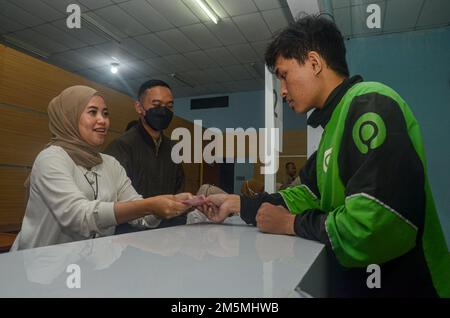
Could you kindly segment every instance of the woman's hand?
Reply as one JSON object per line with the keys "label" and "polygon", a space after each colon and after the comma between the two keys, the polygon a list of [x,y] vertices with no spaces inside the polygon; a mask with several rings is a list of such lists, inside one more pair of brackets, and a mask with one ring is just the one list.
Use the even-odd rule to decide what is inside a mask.
{"label": "woman's hand", "polygon": [[178,201],[180,202],[192,199],[193,197],[194,199],[194,195],[190,193],[186,192],[185,193],[181,193],[174,195],[174,198]]}
{"label": "woman's hand", "polygon": [[188,210],[191,207],[181,202],[182,201],[190,198],[191,194],[187,193],[181,193],[183,194],[171,195],[162,195],[149,198],[145,199],[149,211],[150,211],[159,218],[168,219],[175,217],[182,214]]}
{"label": "woman's hand", "polygon": [[114,202],[114,210],[117,224],[121,224],[151,214],[163,219],[169,219],[185,213],[192,207],[182,201],[190,199],[194,196],[189,193],[182,193],[175,195],[161,195],[139,200],[124,202]]}

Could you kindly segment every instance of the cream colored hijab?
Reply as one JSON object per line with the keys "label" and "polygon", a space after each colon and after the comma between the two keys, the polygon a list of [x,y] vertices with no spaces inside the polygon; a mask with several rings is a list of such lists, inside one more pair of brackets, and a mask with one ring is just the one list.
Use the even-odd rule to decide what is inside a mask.
{"label": "cream colored hijab", "polygon": [[[89,169],[101,163],[102,159],[99,153],[99,149],[90,145],[83,140],[79,132],[79,120],[81,115],[89,101],[95,95],[100,95],[95,89],[85,86],[78,85],[70,87],[64,90],[50,102],[48,106],[49,128],[52,135],[51,141],[45,146],[48,147],[54,145],[62,147],[68,154],[75,163]],[[25,205],[29,199],[30,182],[30,174],[23,184],[26,189],[25,196]]]}
{"label": "cream colored hijab", "polygon": [[50,102],[48,107],[49,127],[52,137],[50,142],[47,146],[55,145],[63,148],[77,165],[90,169],[98,164],[102,163],[102,159],[99,153],[99,147],[95,147],[90,145],[83,140],[79,132],[79,121],[81,115],[91,98],[95,95],[100,95],[95,89],[85,86],[78,85],[70,87],[64,90]]}

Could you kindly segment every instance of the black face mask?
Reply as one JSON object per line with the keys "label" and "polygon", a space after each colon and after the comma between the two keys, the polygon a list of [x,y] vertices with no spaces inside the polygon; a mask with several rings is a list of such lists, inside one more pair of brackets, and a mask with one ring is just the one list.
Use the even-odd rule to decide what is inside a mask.
{"label": "black face mask", "polygon": [[173,112],[168,109],[166,108],[168,107],[157,107],[155,108],[151,108],[146,111],[145,116],[144,115],[145,120],[150,127],[157,131],[161,131],[168,127],[171,121],[173,116]]}

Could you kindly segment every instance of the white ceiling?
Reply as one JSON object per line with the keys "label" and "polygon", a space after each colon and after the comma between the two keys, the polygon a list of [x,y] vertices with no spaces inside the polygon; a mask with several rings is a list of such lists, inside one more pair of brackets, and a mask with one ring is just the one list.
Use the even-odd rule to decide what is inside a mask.
{"label": "white ceiling", "polygon": [[[0,35],[18,40],[48,56],[46,61],[126,93],[134,97],[140,84],[150,78],[161,78],[172,86],[176,97],[244,91],[264,89],[264,50],[274,33],[293,20],[286,0],[205,0],[221,19],[217,25],[210,21],[193,0],[0,0]],[[331,0],[336,23],[346,37],[364,36],[450,25],[450,0]],[[87,15],[118,37],[120,44],[82,23],[81,29],[68,29],[66,25],[66,6],[73,3],[79,3],[83,15]],[[381,30],[368,30],[365,25],[367,3],[379,3],[383,13]],[[120,61],[120,72],[115,76],[108,70],[115,57]],[[315,0],[293,0],[302,1],[301,6]],[[175,72],[181,81],[170,77]]]}
{"label": "white ceiling", "polygon": [[[349,38],[382,34],[397,32],[404,32],[428,28],[434,28],[450,25],[450,0],[332,0],[333,13],[336,23],[344,36]],[[366,21],[369,14],[366,11],[368,4],[378,4],[381,9],[381,29],[368,29],[366,25]]]}
{"label": "white ceiling", "polygon": [[[292,17],[285,1],[277,0],[206,0],[220,18],[219,24],[214,24],[192,0],[0,0],[0,34],[17,39],[49,56],[46,61],[134,96],[140,84],[150,78],[160,78],[170,83],[176,97],[264,89],[264,66],[263,57],[265,47],[272,36],[277,30],[286,26]],[[80,4],[83,15],[87,15],[120,38],[120,43],[111,40],[82,23],[81,29],[67,29],[66,24],[66,6],[72,3]],[[120,61],[119,74],[113,75],[108,69],[114,57]],[[181,81],[171,77],[174,72]]]}

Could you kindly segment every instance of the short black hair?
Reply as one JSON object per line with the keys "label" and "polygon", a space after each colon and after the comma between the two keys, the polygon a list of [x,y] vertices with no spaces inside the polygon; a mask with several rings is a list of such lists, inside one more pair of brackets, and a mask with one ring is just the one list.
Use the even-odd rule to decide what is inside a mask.
{"label": "short black hair", "polygon": [[290,24],[274,37],[274,38],[267,48],[265,54],[265,61],[270,71],[274,74],[276,61],[279,56],[287,59],[294,58],[302,65],[304,64],[310,51],[315,51],[319,53],[327,63],[329,67],[339,74],[348,77],[349,73],[348,66],[346,60],[346,49],[342,35],[335,23],[323,15],[303,15],[296,21]]}
{"label": "short black hair", "polygon": [[289,165],[294,165],[295,167],[295,163],[293,162],[288,162],[285,164],[285,168],[287,169]]}
{"label": "short black hair", "polygon": [[147,89],[149,89],[153,87],[160,86],[166,87],[170,89],[171,89],[169,85],[165,82],[161,80],[157,79],[152,79],[145,82],[140,86],[137,97],[138,100],[141,100]]}

